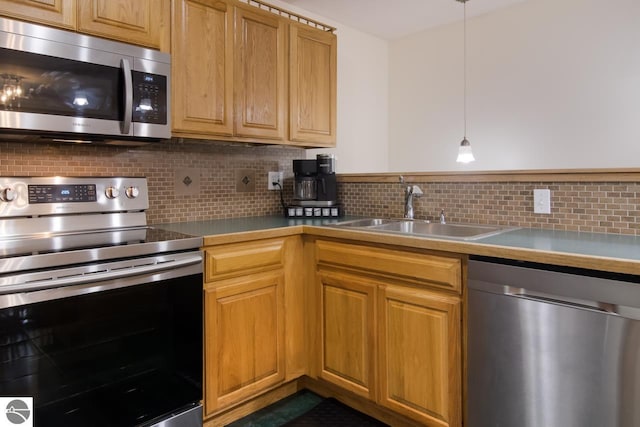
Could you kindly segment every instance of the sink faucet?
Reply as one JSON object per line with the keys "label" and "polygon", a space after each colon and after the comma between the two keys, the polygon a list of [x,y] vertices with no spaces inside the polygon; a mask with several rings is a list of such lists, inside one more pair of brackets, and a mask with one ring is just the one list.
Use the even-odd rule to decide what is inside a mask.
{"label": "sink faucet", "polygon": [[446,224],[445,210],[443,209],[441,209],[440,216],[440,223],[442,224]]}
{"label": "sink faucet", "polygon": [[423,195],[423,193],[419,186],[415,185],[408,185],[405,189],[404,217],[404,218],[409,219],[414,219],[414,215],[413,200],[414,197],[419,197]]}

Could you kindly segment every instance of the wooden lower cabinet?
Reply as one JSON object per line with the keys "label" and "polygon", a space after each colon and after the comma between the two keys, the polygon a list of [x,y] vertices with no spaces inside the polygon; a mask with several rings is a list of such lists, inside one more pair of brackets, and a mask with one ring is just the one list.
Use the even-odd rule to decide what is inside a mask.
{"label": "wooden lower cabinet", "polygon": [[379,308],[379,403],[397,412],[431,426],[461,426],[461,372],[460,299],[426,290],[399,286],[385,286],[380,289]]}
{"label": "wooden lower cabinet", "polygon": [[302,274],[302,240],[300,236],[285,236],[233,243],[211,244],[205,247],[204,302],[204,418],[215,425],[221,419],[228,420],[229,413],[255,398],[303,375],[306,368],[303,292],[299,279]]}
{"label": "wooden lower cabinet", "polygon": [[320,270],[319,274],[321,289],[321,341],[322,345],[320,377],[356,394],[373,399],[375,388],[375,314],[376,286],[360,280],[355,276],[343,273],[331,273]]}
{"label": "wooden lower cabinet", "polygon": [[[458,256],[435,255],[430,253],[406,252],[406,257],[413,263],[424,260],[425,269],[414,275],[407,274],[407,269],[400,271],[393,262],[387,269],[381,261],[388,250],[388,259],[402,260],[402,251],[330,241],[316,241],[316,289],[318,328],[318,347],[319,359],[316,363],[316,376],[356,395],[361,396],[423,425],[438,427],[458,427],[462,425],[462,373],[461,302],[462,258]],[[368,252],[369,247],[373,255],[369,266],[363,254]],[[434,283],[429,283],[429,268],[433,269]]]}
{"label": "wooden lower cabinet", "polygon": [[284,276],[282,272],[276,271],[223,281],[212,286],[205,287],[205,341],[213,345],[205,354],[205,362],[206,414],[241,400],[284,380]]}

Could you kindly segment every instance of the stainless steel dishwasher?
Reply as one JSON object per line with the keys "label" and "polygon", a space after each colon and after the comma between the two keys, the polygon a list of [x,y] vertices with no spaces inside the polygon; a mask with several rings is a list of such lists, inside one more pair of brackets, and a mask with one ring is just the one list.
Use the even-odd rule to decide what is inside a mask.
{"label": "stainless steel dishwasher", "polygon": [[640,284],[637,276],[602,274],[588,270],[561,269],[543,265],[482,258],[471,259],[468,268],[468,324],[467,427],[640,427]]}

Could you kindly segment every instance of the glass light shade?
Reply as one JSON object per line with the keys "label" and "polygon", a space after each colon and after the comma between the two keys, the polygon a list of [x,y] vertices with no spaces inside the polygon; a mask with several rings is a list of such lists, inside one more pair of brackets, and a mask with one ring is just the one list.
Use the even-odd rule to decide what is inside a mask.
{"label": "glass light shade", "polygon": [[460,163],[469,163],[475,161],[475,159],[473,155],[471,146],[468,140],[465,137],[460,144],[457,160],[456,161]]}

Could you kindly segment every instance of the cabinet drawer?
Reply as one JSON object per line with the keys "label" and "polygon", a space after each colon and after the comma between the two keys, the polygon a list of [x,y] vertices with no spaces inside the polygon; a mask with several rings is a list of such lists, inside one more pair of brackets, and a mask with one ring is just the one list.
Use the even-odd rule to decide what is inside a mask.
{"label": "cabinet drawer", "polygon": [[461,292],[462,268],[460,258],[453,256],[449,257],[441,255],[426,254],[390,249],[319,240],[316,243],[316,262],[349,268],[355,268],[414,282],[421,282],[436,287]]}
{"label": "cabinet drawer", "polygon": [[209,282],[278,268],[283,268],[284,264],[284,239],[267,240],[209,247],[205,251],[205,281]]}

